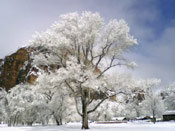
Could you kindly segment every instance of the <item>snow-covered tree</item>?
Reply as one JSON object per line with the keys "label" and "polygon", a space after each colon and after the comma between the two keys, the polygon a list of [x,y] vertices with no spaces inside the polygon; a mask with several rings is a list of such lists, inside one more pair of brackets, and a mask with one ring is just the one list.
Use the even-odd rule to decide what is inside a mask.
{"label": "snow-covered tree", "polygon": [[154,91],[156,86],[157,87],[160,83],[160,80],[158,79],[146,79],[148,80],[144,80],[142,86],[146,89],[144,95],[144,100],[140,104],[142,112],[140,112],[144,115],[151,115],[153,119],[153,122],[157,121],[156,120],[156,116],[159,117],[162,115],[164,108],[163,103],[160,98],[155,92],[155,90],[153,93],[153,89]]}
{"label": "snow-covered tree", "polygon": [[7,97],[6,99],[7,94],[6,90],[2,88],[0,88],[0,108],[1,106],[0,111],[0,123],[3,122],[5,122],[6,118],[6,109],[5,111],[7,104]]}
{"label": "snow-covered tree", "polygon": [[53,117],[58,125],[62,125],[63,120],[65,122],[74,121],[73,117],[72,120],[70,117],[75,114],[76,114],[75,104],[74,99],[73,99],[69,96],[71,95],[69,90],[67,88],[57,81],[57,77],[58,78],[55,73],[49,73],[51,74],[45,73],[44,73],[37,79],[35,85],[33,89],[34,91],[39,93],[45,97],[46,99],[47,106],[49,109],[50,113]]}
{"label": "snow-covered tree", "polygon": [[32,123],[37,121],[37,118],[39,118],[41,112],[45,111],[46,110],[41,110],[46,108],[44,101],[42,96],[36,92],[33,92],[32,90],[32,86],[27,84],[21,84],[12,88],[9,92],[6,97],[6,108],[5,106],[6,117],[8,121],[9,126],[13,125],[14,126],[18,124],[22,124],[32,125]]}
{"label": "snow-covered tree", "polygon": [[170,85],[161,90],[160,94],[164,102],[165,108],[165,110],[175,110],[175,84],[170,84]]}
{"label": "snow-covered tree", "polygon": [[117,100],[121,103],[124,108],[120,114],[121,115],[126,117],[127,118],[131,118],[133,119],[137,117],[144,116],[153,116],[155,119],[155,116],[159,116],[160,117],[164,109],[163,110],[163,105],[161,100],[159,98],[155,93],[153,93],[154,88],[158,86],[160,82],[160,80],[158,79],[142,79],[134,78],[133,76],[125,74],[121,74],[116,76],[117,81],[116,85],[120,87],[122,89],[127,91],[125,92],[132,92],[127,95],[121,96],[122,95],[117,96]]}
{"label": "snow-covered tree", "polygon": [[133,119],[140,116],[141,109],[140,104],[143,100],[144,99],[145,87],[143,87],[143,80],[136,78],[135,78],[129,74],[120,74],[116,76],[117,82],[116,80],[116,85],[119,87],[118,90],[122,90],[129,93],[125,95],[122,94],[117,96],[118,103],[120,103],[121,107],[125,108],[123,110],[119,109],[120,113],[120,116],[123,116],[127,118]]}
{"label": "snow-covered tree", "polygon": [[113,117],[116,116],[116,110],[118,107],[119,106],[117,102],[115,101],[107,100],[103,102],[96,111],[91,114],[89,115],[91,116],[89,116],[91,120],[96,121],[108,121],[112,120]]}
{"label": "snow-covered tree", "polygon": [[142,111],[142,114],[145,116],[152,116],[153,120],[153,122],[156,122],[156,117],[161,118],[164,111],[164,104],[160,96],[156,94],[152,94],[154,93],[150,94],[146,94],[145,99],[141,104],[142,108],[141,107]]}
{"label": "snow-covered tree", "polygon": [[[136,66],[135,62],[130,62],[123,56],[124,52],[129,51],[132,46],[137,45],[137,41],[129,33],[129,28],[127,24],[124,20],[111,20],[106,26],[102,17],[97,13],[88,12],[84,12],[80,15],[77,13],[72,13],[61,15],[60,20],[53,25],[47,30],[45,32],[37,33],[31,43],[34,48],[38,48],[40,47],[45,48],[47,53],[40,55],[42,56],[42,60],[37,56],[41,54],[34,54],[33,61],[39,65],[39,63],[52,64],[58,64],[62,67],[56,72],[57,81],[64,86],[68,87],[72,92],[77,106],[77,110],[78,114],[82,117],[82,129],[88,129],[88,114],[96,110],[103,101],[116,93],[110,93],[113,92],[115,86],[108,82],[109,81],[106,72],[113,67],[125,65],[123,66],[132,67]],[[92,94],[98,94],[96,99],[102,99],[99,103],[89,110],[88,107],[95,99]],[[81,112],[78,108],[79,99],[81,103]]]}

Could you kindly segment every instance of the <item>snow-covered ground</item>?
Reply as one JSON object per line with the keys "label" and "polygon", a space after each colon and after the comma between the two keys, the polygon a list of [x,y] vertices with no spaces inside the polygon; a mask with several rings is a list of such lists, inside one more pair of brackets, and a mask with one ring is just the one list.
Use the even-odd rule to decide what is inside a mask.
{"label": "snow-covered ground", "polygon": [[[96,131],[175,131],[175,122],[159,122],[155,124],[151,123],[139,122],[134,122],[130,123],[114,124],[99,124],[91,123],[90,126],[91,129],[89,130]],[[24,127],[8,127],[5,125],[0,125],[0,131],[80,131],[81,125],[81,123],[71,123],[61,126],[42,126]]]}

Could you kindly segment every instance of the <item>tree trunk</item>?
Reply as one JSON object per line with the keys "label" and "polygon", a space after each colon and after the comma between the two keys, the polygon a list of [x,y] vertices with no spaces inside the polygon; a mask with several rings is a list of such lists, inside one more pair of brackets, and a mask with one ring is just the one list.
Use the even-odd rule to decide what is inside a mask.
{"label": "tree trunk", "polygon": [[62,125],[62,118],[60,118],[60,125]]}
{"label": "tree trunk", "polygon": [[84,97],[82,99],[82,128],[80,129],[89,129],[88,122],[88,115],[87,110],[88,104],[87,97],[87,93],[85,89],[84,92],[84,96],[83,94]]}
{"label": "tree trunk", "polygon": [[156,121],[155,112],[153,109],[153,116],[152,121],[155,125]]}
{"label": "tree trunk", "polygon": [[12,123],[11,117],[8,121],[8,126],[11,127]]}
{"label": "tree trunk", "polygon": [[87,112],[83,114],[82,119],[82,128],[80,129],[89,129],[88,122],[88,116]]}
{"label": "tree trunk", "polygon": [[59,120],[57,119],[55,119],[56,121],[57,126],[61,125],[60,124]]}
{"label": "tree trunk", "polygon": [[53,111],[53,115],[57,125],[58,126],[63,124],[60,124],[60,122],[54,112]]}
{"label": "tree trunk", "polygon": [[17,112],[14,118],[13,125],[13,126],[17,125],[18,112]]}

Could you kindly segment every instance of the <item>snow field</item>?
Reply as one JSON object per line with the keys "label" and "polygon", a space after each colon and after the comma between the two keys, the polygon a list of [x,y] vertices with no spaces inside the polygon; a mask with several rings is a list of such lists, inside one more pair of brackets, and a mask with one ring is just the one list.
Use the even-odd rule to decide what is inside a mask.
{"label": "snow field", "polygon": [[[130,123],[114,124],[102,124],[90,123],[90,131],[175,131],[175,122],[157,122],[156,124],[143,122],[134,122]],[[7,127],[7,125],[0,125],[0,131],[81,131],[81,123],[71,123],[61,126],[41,126],[23,127]]]}

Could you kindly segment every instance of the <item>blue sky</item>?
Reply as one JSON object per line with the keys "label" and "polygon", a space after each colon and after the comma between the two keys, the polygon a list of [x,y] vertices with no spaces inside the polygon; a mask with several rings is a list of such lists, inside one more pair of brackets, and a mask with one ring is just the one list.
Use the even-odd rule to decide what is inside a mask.
{"label": "blue sky", "polygon": [[32,39],[32,35],[33,35],[35,31],[43,31],[49,27],[53,22],[58,20],[60,14],[62,14],[76,11],[80,13],[85,10],[95,12],[99,12],[107,23],[110,19],[125,19],[130,27],[131,29],[131,33],[138,39],[139,45],[132,50],[133,51],[126,56],[132,60],[135,60],[139,66],[135,70],[130,72],[137,76],[141,76],[143,78],[150,78],[154,77],[162,79],[162,84],[167,84],[175,82],[175,15],[175,0],[1,0],[0,3],[0,58],[2,58],[6,55],[8,55],[15,51],[22,46],[28,44],[28,40]]}

